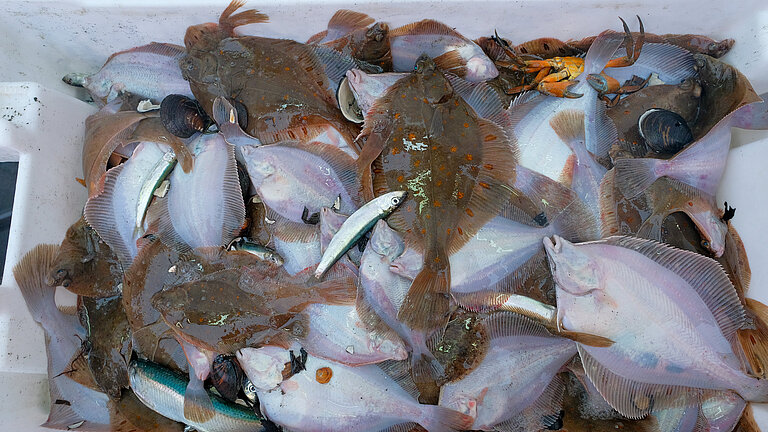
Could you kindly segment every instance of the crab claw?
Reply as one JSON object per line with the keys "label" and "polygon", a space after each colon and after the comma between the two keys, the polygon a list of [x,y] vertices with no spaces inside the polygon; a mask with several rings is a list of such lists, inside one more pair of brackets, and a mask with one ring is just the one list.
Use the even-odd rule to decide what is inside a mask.
{"label": "crab claw", "polygon": [[609,93],[610,88],[607,77],[601,74],[589,74],[587,77],[587,81],[591,87],[595,89],[598,93],[602,94]]}
{"label": "crab claw", "polygon": [[582,94],[571,91],[571,88],[579,82],[574,80],[572,81],[548,82],[542,82],[538,85],[537,90],[542,93],[552,96],[570,98],[579,98],[583,96]]}
{"label": "crab claw", "polygon": [[639,35],[636,41],[633,37],[626,22],[620,17],[618,18],[621,20],[625,34],[624,41],[626,52],[626,56],[610,60],[606,65],[606,67],[623,67],[633,65],[640,55],[642,46],[644,42],[645,36],[643,23],[639,16],[637,16],[639,23]]}

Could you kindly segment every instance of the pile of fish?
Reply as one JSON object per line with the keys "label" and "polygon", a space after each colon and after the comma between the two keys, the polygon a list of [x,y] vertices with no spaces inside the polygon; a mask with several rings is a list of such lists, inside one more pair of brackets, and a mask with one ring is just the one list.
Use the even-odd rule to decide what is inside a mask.
{"label": "pile of fish", "polygon": [[[45,426],[60,429],[132,431],[255,431],[560,430],[754,430],[748,402],[768,402],[768,307],[745,297],[751,274],[744,247],[730,220],[739,215],[727,203],[722,210],[714,199],[729,149],[731,128],[768,129],[768,107],[739,71],[718,59],[734,44],[697,35],[656,35],[623,27],[580,40],[538,39],[517,45],[497,35],[472,41],[445,24],[428,19],[394,29],[361,13],[340,9],[324,31],[303,42],[240,34],[239,26],[266,22],[268,17],[234,0],[216,22],[189,26],[183,47],[159,42],[113,54],[98,73],[66,75],[65,82],[85,87],[101,110],[86,120],[82,182],[90,194],[81,219],[70,227],[61,245],[37,245],[13,270],[30,312],[46,332],[51,410]],[[53,296],[58,285],[78,295],[77,310],[58,309]]]}

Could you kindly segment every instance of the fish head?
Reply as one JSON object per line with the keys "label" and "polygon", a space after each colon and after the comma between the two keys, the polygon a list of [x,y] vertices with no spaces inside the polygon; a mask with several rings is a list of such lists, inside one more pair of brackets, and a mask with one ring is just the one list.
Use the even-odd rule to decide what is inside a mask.
{"label": "fish head", "polygon": [[283,266],[284,262],[284,260],[277,252],[273,251],[269,251],[264,253],[263,258],[275,266],[279,267]]}
{"label": "fish head", "polygon": [[708,210],[695,214],[690,214],[691,218],[696,225],[702,237],[701,245],[716,257],[721,257],[725,250],[725,242],[728,231],[728,224],[722,220],[720,215],[713,211]]}
{"label": "fish head", "polygon": [[389,192],[382,196],[377,199],[379,203],[379,211],[385,214],[387,214],[393,211],[400,205],[404,202],[407,196],[407,191],[392,191],[394,192]]}
{"label": "fish head", "polygon": [[554,242],[547,237],[543,240],[551,271],[558,288],[574,295],[585,295],[600,288],[601,274],[598,266],[591,257],[577,246],[559,236],[554,235]]}
{"label": "fish head", "polygon": [[266,346],[261,348],[245,348],[239,349],[236,353],[237,360],[248,378],[254,387],[258,390],[268,391],[277,387],[283,380],[282,372],[286,363],[290,362],[290,353],[285,349],[274,346]]}
{"label": "fish head", "polygon": [[[440,401],[440,405],[449,408],[476,419],[477,415],[478,402],[473,396],[459,392],[451,392],[450,396],[446,392],[441,392]],[[445,398],[445,400],[443,396],[449,396]]]}
{"label": "fish head", "polygon": [[402,254],[404,249],[404,243],[401,236],[387,224],[387,222],[383,220],[379,220],[374,227],[368,245],[369,248],[380,256],[388,257],[392,259]]}
{"label": "fish head", "polygon": [[453,94],[453,89],[448,81],[439,69],[432,58],[423,53],[417,60],[414,69],[416,75],[420,83],[419,92],[423,94],[425,101],[431,104],[436,104],[445,102],[449,100]]}
{"label": "fish head", "polygon": [[385,355],[387,358],[400,361],[408,358],[409,354],[401,338],[399,338],[393,331],[386,334],[380,334],[376,332],[370,333],[369,350],[373,352],[378,352]]}
{"label": "fish head", "polygon": [[346,72],[346,82],[353,94],[358,106],[364,115],[372,107],[375,101],[381,97],[399,80],[409,75],[406,73],[392,73],[370,74],[358,69],[352,69]]}
{"label": "fish head", "polygon": [[497,77],[499,74],[498,70],[493,62],[486,55],[478,55],[469,59],[466,64],[466,74],[465,79],[472,82],[479,82],[489,80]]}
{"label": "fish head", "polygon": [[89,90],[92,96],[94,96],[99,99],[107,100],[112,90],[113,86],[112,80],[106,78],[100,79],[94,79],[90,77],[86,77],[83,81],[83,87]]}

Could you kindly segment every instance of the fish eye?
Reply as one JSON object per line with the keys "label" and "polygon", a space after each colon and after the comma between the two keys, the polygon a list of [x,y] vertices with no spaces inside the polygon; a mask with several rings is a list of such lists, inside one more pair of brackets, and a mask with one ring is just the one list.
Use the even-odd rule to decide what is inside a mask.
{"label": "fish eye", "polygon": [[398,205],[400,202],[400,198],[396,197],[392,198],[392,204],[394,205]]}
{"label": "fish eye", "polygon": [[710,245],[709,241],[702,239],[700,243],[703,248],[709,249]]}

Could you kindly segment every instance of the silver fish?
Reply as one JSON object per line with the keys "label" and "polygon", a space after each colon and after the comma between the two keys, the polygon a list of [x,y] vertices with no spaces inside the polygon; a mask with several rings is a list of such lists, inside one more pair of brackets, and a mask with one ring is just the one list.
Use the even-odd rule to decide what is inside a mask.
{"label": "silver fish", "polygon": [[402,203],[407,195],[407,191],[393,191],[380,196],[362,206],[347,219],[331,241],[324,253],[314,275],[319,278],[363,235],[379,220],[387,216]]}
{"label": "silver fish", "polygon": [[245,251],[257,257],[262,260],[271,262],[278,266],[282,266],[284,262],[283,258],[274,250],[251,241],[243,237],[236,238],[229,244],[228,249],[231,250]]}
{"label": "silver fish", "polygon": [[171,172],[176,164],[177,159],[173,150],[165,152],[163,156],[149,172],[144,183],[139,191],[136,213],[135,236],[140,237],[144,232],[144,221],[147,210],[156,190]]}
{"label": "silver fish", "polygon": [[130,377],[131,387],[139,399],[150,408],[166,417],[189,425],[202,432],[235,431],[263,431],[262,418],[245,406],[229,402],[216,395],[209,393],[213,404],[214,413],[212,417],[200,422],[192,421],[186,418],[183,413],[183,402],[187,381],[181,376],[166,368],[143,360],[137,359],[132,362],[130,369]]}
{"label": "silver fish", "polygon": [[558,324],[562,330],[588,333],[611,339],[613,344],[601,347],[578,344],[579,353],[587,375],[609,404],[624,416],[641,419],[651,411],[667,408],[675,404],[675,399],[692,388],[735,391],[747,401],[768,401],[768,381],[751,377],[741,370],[741,364],[730,343],[737,329],[745,325],[745,312],[734,287],[720,265],[712,259],[692,252],[680,250],[649,240],[619,236],[575,245],[556,236],[544,241],[557,290]]}

